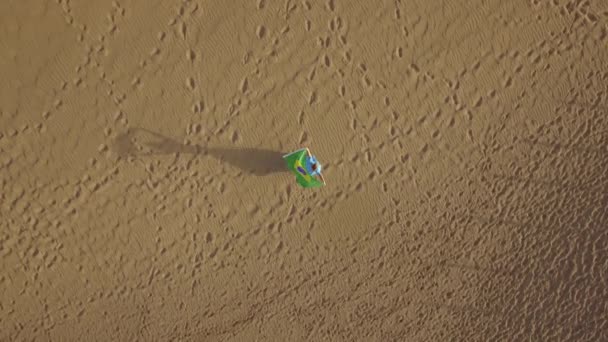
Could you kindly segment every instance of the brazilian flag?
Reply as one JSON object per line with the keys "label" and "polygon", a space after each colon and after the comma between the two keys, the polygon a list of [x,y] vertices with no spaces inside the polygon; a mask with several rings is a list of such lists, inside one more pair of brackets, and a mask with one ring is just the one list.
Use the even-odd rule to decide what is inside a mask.
{"label": "brazilian flag", "polygon": [[319,179],[312,175],[308,174],[305,167],[306,158],[310,155],[310,151],[306,148],[301,149],[285,155],[283,157],[289,170],[296,176],[296,180],[298,184],[305,188],[321,187],[326,185],[321,175]]}

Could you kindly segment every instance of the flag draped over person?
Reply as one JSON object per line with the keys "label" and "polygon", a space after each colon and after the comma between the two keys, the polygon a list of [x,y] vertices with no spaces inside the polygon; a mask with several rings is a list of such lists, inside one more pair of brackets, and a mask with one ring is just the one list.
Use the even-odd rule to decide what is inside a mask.
{"label": "flag draped over person", "polygon": [[325,181],[321,173],[322,168],[314,156],[313,157],[308,148],[303,148],[283,156],[289,170],[296,176],[296,180],[299,185],[305,188],[321,187],[325,185]]}

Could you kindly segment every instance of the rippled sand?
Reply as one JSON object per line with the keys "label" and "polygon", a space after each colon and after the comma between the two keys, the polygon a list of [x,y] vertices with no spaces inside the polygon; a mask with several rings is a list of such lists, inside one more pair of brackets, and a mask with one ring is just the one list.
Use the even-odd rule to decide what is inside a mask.
{"label": "rippled sand", "polygon": [[[608,1],[531,0],[257,1],[133,1],[5,0],[0,2],[0,340],[7,341],[436,341],[608,341]],[[308,146],[323,164],[327,187],[302,190],[281,163],[280,155]]]}

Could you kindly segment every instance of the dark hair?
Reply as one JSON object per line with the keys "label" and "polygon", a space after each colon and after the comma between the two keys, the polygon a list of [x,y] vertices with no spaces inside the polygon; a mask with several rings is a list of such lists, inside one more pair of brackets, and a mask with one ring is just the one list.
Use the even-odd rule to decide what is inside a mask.
{"label": "dark hair", "polygon": [[312,165],[312,169],[315,170],[317,169],[317,164],[315,163],[313,164]]}

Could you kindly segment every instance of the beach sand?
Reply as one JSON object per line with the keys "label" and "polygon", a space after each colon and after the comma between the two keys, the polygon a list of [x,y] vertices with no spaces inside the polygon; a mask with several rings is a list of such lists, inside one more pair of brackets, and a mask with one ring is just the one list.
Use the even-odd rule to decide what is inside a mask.
{"label": "beach sand", "polygon": [[[608,341],[608,2],[551,0],[236,1],[136,1],[4,0],[0,6],[0,341]],[[326,187],[303,190],[282,164],[281,154],[308,147],[323,165]]]}

